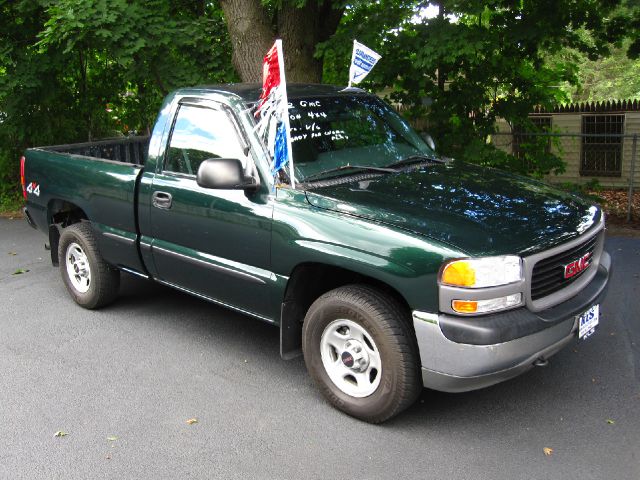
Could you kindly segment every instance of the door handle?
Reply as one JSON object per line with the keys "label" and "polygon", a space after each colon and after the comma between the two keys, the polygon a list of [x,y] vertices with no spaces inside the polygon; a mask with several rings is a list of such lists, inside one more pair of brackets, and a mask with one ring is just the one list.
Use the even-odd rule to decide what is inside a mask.
{"label": "door handle", "polygon": [[168,193],[160,191],[155,191],[152,196],[152,203],[154,207],[162,209],[170,209],[172,205],[172,195]]}

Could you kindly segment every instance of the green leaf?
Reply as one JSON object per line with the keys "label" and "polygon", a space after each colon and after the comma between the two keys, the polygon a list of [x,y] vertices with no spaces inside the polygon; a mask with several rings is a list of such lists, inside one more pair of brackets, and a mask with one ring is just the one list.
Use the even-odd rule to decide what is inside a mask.
{"label": "green leaf", "polygon": [[23,274],[29,272],[29,269],[24,269],[20,268],[16,270],[12,275],[18,275]]}

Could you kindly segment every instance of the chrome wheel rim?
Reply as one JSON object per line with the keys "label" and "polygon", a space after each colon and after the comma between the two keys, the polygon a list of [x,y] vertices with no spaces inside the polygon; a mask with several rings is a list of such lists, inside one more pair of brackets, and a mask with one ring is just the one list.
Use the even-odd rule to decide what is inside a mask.
{"label": "chrome wheel rim", "polygon": [[358,398],[366,397],[374,393],[379,386],[382,373],[382,363],[379,351],[371,335],[360,325],[348,319],[339,319],[330,323],[323,331],[320,342],[321,357],[324,368],[327,374],[336,387],[346,394]]}
{"label": "chrome wheel rim", "polygon": [[85,293],[89,290],[91,283],[91,273],[88,259],[82,248],[75,242],[70,244],[67,248],[65,257],[67,273],[70,281],[74,288],[80,293]]}

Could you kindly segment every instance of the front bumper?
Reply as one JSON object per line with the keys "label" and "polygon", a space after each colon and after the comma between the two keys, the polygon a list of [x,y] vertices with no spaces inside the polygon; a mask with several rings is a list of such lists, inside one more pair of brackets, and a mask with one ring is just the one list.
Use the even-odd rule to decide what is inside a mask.
{"label": "front bumper", "polygon": [[572,298],[549,309],[535,313],[523,308],[489,316],[463,319],[444,314],[435,314],[413,311],[413,322],[421,357],[423,385],[427,388],[449,392],[461,392],[483,388],[514,377],[532,368],[536,362],[544,362],[576,338],[578,315],[603,299],[605,295],[611,268],[611,257],[603,251],[597,273],[588,285]]}

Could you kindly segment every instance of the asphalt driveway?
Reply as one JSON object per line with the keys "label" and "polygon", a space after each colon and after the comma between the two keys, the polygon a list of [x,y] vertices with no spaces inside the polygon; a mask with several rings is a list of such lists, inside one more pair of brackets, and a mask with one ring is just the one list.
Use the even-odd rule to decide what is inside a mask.
{"label": "asphalt driveway", "polygon": [[71,301],[43,246],[45,237],[19,220],[0,220],[0,478],[48,479],[129,478],[141,479],[176,478],[471,479],[639,479],[640,472],[640,238],[608,238],[607,247],[613,257],[615,268],[608,297],[602,306],[601,327],[591,339],[561,351],[546,368],[537,369],[513,380],[481,391],[462,394],[444,394],[425,390],[418,403],[400,416],[380,426],[367,425],[332,409],[318,394],[307,375],[301,358],[286,363],[279,358],[278,329],[172,290],[124,275],[120,300],[100,312],[83,310]]}

